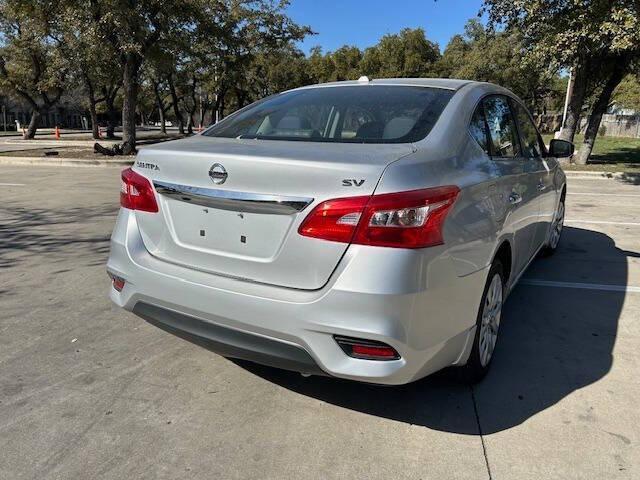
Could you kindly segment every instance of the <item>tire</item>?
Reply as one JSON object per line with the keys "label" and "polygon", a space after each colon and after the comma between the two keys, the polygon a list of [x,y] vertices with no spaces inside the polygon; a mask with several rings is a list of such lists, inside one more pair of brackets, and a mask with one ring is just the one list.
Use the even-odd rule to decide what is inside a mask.
{"label": "tire", "polygon": [[490,269],[477,315],[476,330],[470,355],[466,365],[460,368],[461,379],[466,383],[475,384],[482,380],[489,370],[497,342],[502,314],[502,308],[505,292],[504,269],[502,263],[496,259]]}
{"label": "tire", "polygon": [[554,254],[558,247],[564,224],[565,210],[565,199],[563,195],[560,201],[551,226],[549,234],[549,238],[546,245],[542,248],[540,253],[544,257],[548,257]]}

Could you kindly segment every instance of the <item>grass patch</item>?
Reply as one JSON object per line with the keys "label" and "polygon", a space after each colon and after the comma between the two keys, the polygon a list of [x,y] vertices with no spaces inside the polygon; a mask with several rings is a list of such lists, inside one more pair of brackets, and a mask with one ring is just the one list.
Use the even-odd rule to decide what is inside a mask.
{"label": "grass patch", "polygon": [[[591,157],[588,164],[576,166],[572,165],[565,169],[569,170],[619,171],[640,172],[640,139],[636,138],[614,137],[597,137]],[[583,140],[583,135],[576,135],[575,139],[576,149],[578,151]],[[544,141],[548,144],[553,137],[552,134],[543,135]]]}

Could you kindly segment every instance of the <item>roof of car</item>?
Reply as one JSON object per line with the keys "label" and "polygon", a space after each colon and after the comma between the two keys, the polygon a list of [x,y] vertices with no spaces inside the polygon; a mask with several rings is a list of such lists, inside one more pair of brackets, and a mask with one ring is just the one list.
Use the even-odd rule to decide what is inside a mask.
{"label": "roof of car", "polygon": [[360,80],[344,81],[324,83],[300,87],[303,89],[310,88],[327,87],[361,85],[402,85],[441,88],[453,90],[457,90],[470,83],[480,83],[468,80],[433,78],[395,78],[373,79],[367,79],[362,76]]}

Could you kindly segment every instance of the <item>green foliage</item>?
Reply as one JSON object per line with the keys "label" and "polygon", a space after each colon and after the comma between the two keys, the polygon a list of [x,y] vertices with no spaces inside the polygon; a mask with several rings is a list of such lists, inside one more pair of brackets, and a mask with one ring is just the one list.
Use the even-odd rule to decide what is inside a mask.
{"label": "green foliage", "polygon": [[541,113],[549,108],[556,109],[562,95],[561,89],[557,88],[558,76],[553,70],[530,61],[523,61],[524,46],[522,36],[516,32],[497,32],[487,29],[476,19],[469,21],[465,28],[465,36],[457,35],[452,38],[437,66],[440,76],[491,82],[506,87],[521,97],[533,111]]}
{"label": "green foliage", "polygon": [[636,74],[630,74],[620,83],[613,95],[612,99],[618,106],[629,109],[640,111],[640,76]]}
{"label": "green foliage", "polygon": [[15,97],[27,102],[35,111],[47,108],[56,103],[62,94],[66,79],[66,66],[60,53],[50,35],[53,25],[50,13],[54,2],[33,0],[9,0],[0,3],[0,88]]}
{"label": "green foliage", "polygon": [[640,3],[636,0],[484,0],[484,10],[488,15],[491,24],[495,26],[505,26],[522,34],[527,56],[537,62],[542,62],[557,68],[573,66],[587,58],[603,58],[611,55],[623,57],[629,54],[637,55],[640,48]]}
{"label": "green foliage", "polygon": [[434,64],[440,58],[440,54],[438,45],[428,40],[425,35],[425,31],[421,28],[411,29],[402,29],[398,34],[383,36],[377,45],[366,49],[361,66],[361,71],[365,74],[377,78],[410,77],[429,77],[435,74]]}

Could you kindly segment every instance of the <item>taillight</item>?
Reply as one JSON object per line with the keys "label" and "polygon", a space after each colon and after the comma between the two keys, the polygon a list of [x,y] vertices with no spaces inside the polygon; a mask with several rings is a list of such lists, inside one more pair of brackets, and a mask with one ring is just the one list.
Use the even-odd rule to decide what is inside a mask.
{"label": "taillight", "polygon": [[120,203],[122,207],[130,209],[154,213],[158,212],[158,206],[156,200],[154,191],[152,186],[148,179],[135,172],[130,167],[122,171],[121,176],[122,183],[121,184]]}
{"label": "taillight", "polygon": [[420,248],[443,244],[443,227],[445,219],[459,192],[459,188],[455,186],[438,187],[397,193],[374,195],[370,197],[356,197],[328,200],[316,206],[300,226],[299,233],[305,236],[346,243],[402,248]]}

